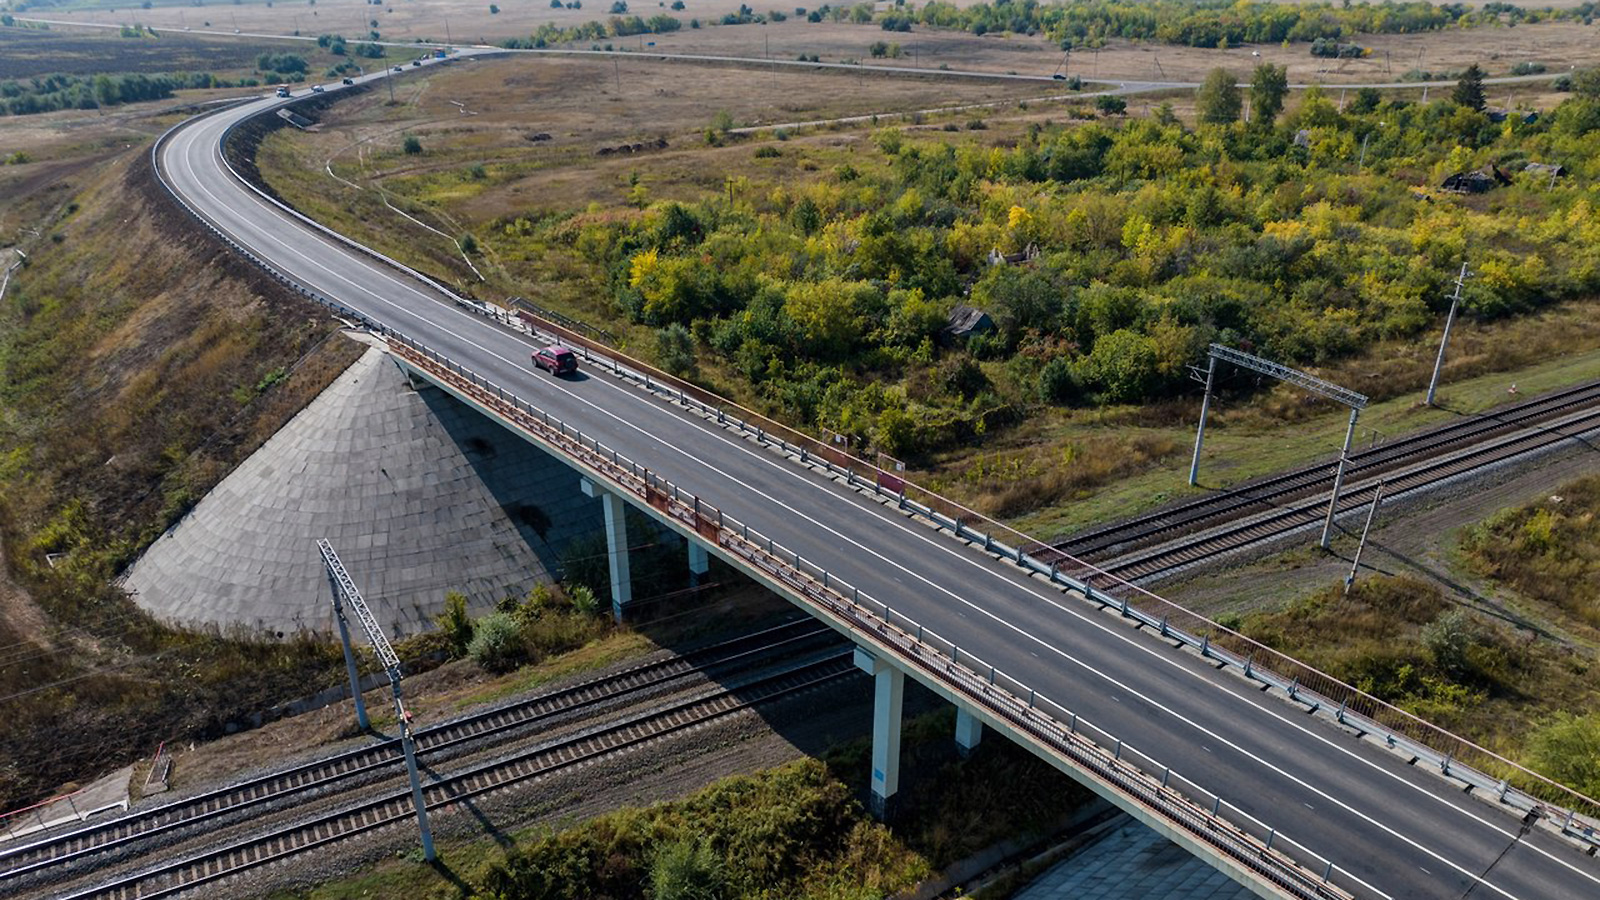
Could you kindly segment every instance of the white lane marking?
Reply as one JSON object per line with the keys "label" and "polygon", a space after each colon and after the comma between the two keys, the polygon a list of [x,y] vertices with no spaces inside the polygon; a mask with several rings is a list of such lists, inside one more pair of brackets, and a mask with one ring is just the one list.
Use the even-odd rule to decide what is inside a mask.
{"label": "white lane marking", "polygon": [[[980,608],[938,585],[897,564],[818,521],[801,513],[788,505],[719,469],[687,453],[683,449],[664,442],[628,421],[559,385],[556,388],[577,401],[652,439],[663,446],[705,466],[709,470],[728,480],[740,485],[769,501],[790,511],[820,528],[884,561],[901,569],[921,581],[948,595],[965,605],[978,611],[998,623],[1036,642],[1090,672],[1110,682],[1120,684],[1113,679],[1039,639],[1027,634],[989,611]],[[1510,832],[1500,829],[1466,810],[1456,807],[1451,803],[1424,790],[1419,786],[1411,784],[1398,776],[1386,771],[1369,761],[1356,756],[1348,750],[1333,743],[1322,736],[1316,734],[1245,697],[1240,696],[1222,685],[1204,678],[1171,660],[1165,659],[1151,650],[1135,643],[1124,636],[1116,635],[1122,640],[1159,660],[1220,689],[1230,696],[1241,700],[1311,737],[1350,756],[1357,761],[1439,801],[1443,805],[1500,833],[1509,836]],[[431,327],[438,328],[470,346],[474,347],[524,373],[533,374],[526,367],[514,362],[463,336],[425,318],[421,315],[398,305],[374,293],[365,287],[347,279],[308,257],[302,257],[308,262],[337,280],[350,285],[358,291],[376,299],[383,304],[394,308]],[[1438,855],[1370,818],[1351,807],[1330,797],[1319,790],[1243,750],[1222,738],[1222,743],[1226,744],[1246,756],[1271,769],[1286,778],[1299,784],[1316,794],[1327,797],[1344,808],[1403,840],[1428,854],[1442,859]],[[1021,588],[1024,592],[1043,600],[1052,606],[1109,633],[1113,633],[1101,623],[1093,622],[1082,615],[1076,610],[1068,609],[1053,599],[1037,592],[979,564],[974,560],[964,560],[993,576],[1001,579],[1010,587]],[[822,485],[794,470],[787,464],[780,464],[765,454],[760,454],[729,439],[725,435],[721,435],[728,446],[733,447],[761,460],[766,463],[799,479],[804,483],[823,490]],[[362,268],[372,272],[384,280],[399,287],[403,287],[407,294],[419,297],[429,304],[436,304],[433,300],[410,286],[395,282],[386,270],[378,268],[334,245],[327,245],[339,252],[345,252],[349,259],[360,264]],[[1592,875],[1556,858],[1540,848],[1530,845],[1532,849],[1573,871],[1593,881],[1600,881]],[[1212,734],[1202,726],[1164,707],[1152,700],[1152,704],[1168,712],[1177,719],[1204,733]],[[621,385],[616,385],[622,396],[634,397],[641,402],[645,402],[659,410],[659,405],[651,398],[645,398],[633,391],[621,390]],[[901,522],[885,519],[893,524],[898,524],[902,530],[923,541],[932,544],[926,536],[916,534]],[[259,206],[267,210],[277,217],[282,218],[282,214],[250,194],[245,194]],[[225,209],[229,207],[197,181],[199,189]],[[441,305],[440,307],[477,323],[469,314],[459,310]],[[260,235],[293,253],[293,250],[270,234]],[[935,545],[941,551],[957,556],[953,548]],[[1506,893],[1492,884],[1483,882],[1498,893]],[[193,165],[187,165],[190,176],[194,177]],[[696,425],[691,419],[679,419],[687,424]],[[185,164],[190,162],[188,154],[184,154]],[[864,504],[851,504],[855,506],[866,508]],[[716,434],[709,429],[701,429],[708,433]],[[1370,889],[1377,890],[1371,886],[1363,884]],[[1460,870],[1472,877],[1471,873]],[[1139,693],[1130,689],[1130,693]],[[831,497],[836,495],[828,492]],[[1448,860],[1442,860],[1449,864]]]}

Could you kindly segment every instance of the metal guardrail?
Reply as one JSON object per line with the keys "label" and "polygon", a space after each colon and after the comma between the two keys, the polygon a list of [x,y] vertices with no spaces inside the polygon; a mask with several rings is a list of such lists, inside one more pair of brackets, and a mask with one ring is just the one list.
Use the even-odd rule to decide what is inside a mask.
{"label": "metal guardrail", "polygon": [[[897,613],[857,588],[643,466],[463,366],[392,330],[388,334],[391,351],[407,366],[578,464],[611,489],[628,495],[729,553],[850,629],[868,644],[1015,728],[1037,746],[1061,758],[1181,832],[1213,848],[1219,854],[1293,897],[1329,900],[1354,896],[1332,882],[1333,862],[1268,828],[1263,838],[1223,815],[1224,801],[1214,795],[1210,811],[1181,792],[1173,780],[1188,782],[1193,789],[1208,793],[1105,731],[903,614]],[[1292,844],[1322,867],[1320,875],[1273,845]],[[1163,773],[1159,778],[1132,763],[1132,756],[1142,757]],[[1090,729],[1104,737],[1104,743],[1090,739]],[[1047,714],[1045,706],[1055,707],[1059,715]]]}
{"label": "metal guardrail", "polygon": [[622,365],[613,352],[553,323],[522,312],[515,314],[486,305],[478,311],[507,325],[531,329],[535,335],[570,345],[588,360],[802,462],[822,468],[857,488],[894,502],[901,509],[1082,596],[1102,608],[1111,607],[1255,681],[1274,687],[1311,710],[1325,710],[1346,726],[1380,737],[1388,746],[1412,754],[1442,773],[1496,796],[1500,801],[1522,811],[1537,809],[1570,836],[1600,847],[1600,803],[1582,794],[1186,608],[921,487],[906,478],[752,412],[710,392],[632,360]]}
{"label": "metal guardrail", "polygon": [[[734,402],[631,359],[624,366],[614,353],[580,334],[524,311],[514,316],[504,308],[466,300],[433,279],[312,220],[258,188],[234,170],[223,155],[223,162],[240,182],[291,217],[368,256],[388,264],[427,285],[458,305],[511,327],[560,340],[619,375],[678,402],[806,464],[817,465],[851,485],[884,496],[938,528],[975,543],[1104,607],[1110,606],[1254,680],[1279,689],[1311,710],[1330,710],[1340,723],[1372,735],[1437,767],[1441,773],[1489,791],[1514,808],[1539,811],[1567,835],[1600,848],[1600,802],[1582,794],[1197,613],[1039,541],[882,468],[744,408]],[[378,334],[391,333],[381,323],[301,285],[223,233],[191,207],[160,173],[159,150],[181,123],[163,134],[152,147],[152,165],[163,186],[191,216],[254,264],[291,289]]]}

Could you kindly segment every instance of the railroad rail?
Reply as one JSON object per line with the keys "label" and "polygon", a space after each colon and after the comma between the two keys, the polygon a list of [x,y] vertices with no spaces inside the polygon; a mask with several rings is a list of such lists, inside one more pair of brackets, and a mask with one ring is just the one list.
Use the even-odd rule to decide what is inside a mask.
{"label": "railroad rail", "polygon": [[[398,765],[402,760],[399,740],[391,738],[186,798],[24,845],[0,850],[0,886],[12,880],[177,830],[191,827],[357,776]],[[755,660],[805,644],[832,631],[811,619],[801,619],[702,647],[690,653],[648,663],[442,723],[417,732],[418,753],[436,757],[450,749],[510,732],[557,716],[581,711],[638,692],[659,687],[703,671]]]}
{"label": "railroad rail", "polygon": [[[1380,480],[1385,484],[1385,501],[1432,488],[1449,481],[1555,445],[1600,428],[1600,408],[1582,411],[1538,430],[1490,439],[1465,451],[1441,457],[1395,474],[1386,479],[1376,475],[1342,492],[1336,516],[1369,505]],[[1326,498],[1299,500],[1264,515],[1254,516],[1226,526],[1201,532],[1188,539],[1098,564],[1098,568],[1126,582],[1146,580],[1184,568],[1199,561],[1213,559],[1320,523],[1326,507]]]}
{"label": "railroad rail", "polygon": [[[1120,522],[1089,530],[1050,544],[1050,548],[1084,561],[1108,560],[1189,533],[1236,520],[1242,516],[1274,510],[1295,499],[1328,490],[1338,462],[1334,459],[1269,477]],[[1592,382],[1430,429],[1352,454],[1347,469],[1346,479],[1365,479],[1528,427],[1588,406],[1600,406],[1600,382]]]}
{"label": "railroad rail", "polygon": [[[616,754],[666,736],[697,727],[751,707],[858,674],[847,651],[843,651],[760,675],[741,685],[716,688],[697,697],[632,716],[440,778],[424,787],[425,805],[432,810]],[[183,859],[170,862],[64,896],[63,900],[127,900],[165,897],[218,881],[265,864],[277,862],[413,818],[411,793],[408,787],[336,811],[322,814]]]}

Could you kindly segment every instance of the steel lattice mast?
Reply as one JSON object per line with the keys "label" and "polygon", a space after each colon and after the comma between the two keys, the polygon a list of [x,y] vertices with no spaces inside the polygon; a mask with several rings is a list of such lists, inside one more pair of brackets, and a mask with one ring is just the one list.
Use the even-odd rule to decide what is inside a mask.
{"label": "steel lattice mast", "polygon": [[390,682],[413,799],[420,830],[425,860],[432,862],[436,857],[415,757],[415,745],[410,716],[403,703],[401,663],[398,657],[328,539],[319,539],[317,545],[326,566],[333,589],[333,609],[338,623],[356,704],[358,722],[362,728],[368,727],[344,610],[346,604],[353,609]]}
{"label": "steel lattice mast", "polygon": [[1332,528],[1350,450],[1360,411],[1369,403],[1369,397],[1294,368],[1219,344],[1211,344],[1208,351],[1209,363],[1205,380],[1206,385],[1189,477],[1190,485],[1196,484],[1205,426],[1217,361],[1223,361],[1261,373],[1336,401],[1350,408],[1349,420],[1332,487],[1332,493],[1320,540],[1320,547],[1327,548],[1331,541]]}

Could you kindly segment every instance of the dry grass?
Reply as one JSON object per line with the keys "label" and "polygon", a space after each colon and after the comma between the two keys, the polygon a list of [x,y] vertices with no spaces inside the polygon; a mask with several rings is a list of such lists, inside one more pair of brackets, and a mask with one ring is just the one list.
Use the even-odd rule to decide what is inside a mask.
{"label": "dry grass", "polygon": [[[1518,759],[1537,726],[1559,710],[1589,710],[1600,697],[1600,669],[1587,654],[1459,611],[1434,585],[1405,577],[1362,578],[1347,597],[1336,583],[1284,609],[1225,618],[1226,623],[1271,646],[1508,757]],[[1449,628],[1462,637],[1452,642],[1441,636]]]}
{"label": "dry grass", "polygon": [[945,464],[950,474],[929,486],[987,515],[1011,519],[1044,508],[1082,499],[1105,485],[1163,464],[1169,464],[1184,447],[1175,437],[1160,434],[1137,433],[1098,434],[1064,442],[1033,443],[1022,438],[1020,449],[978,453],[964,458],[958,468]]}
{"label": "dry grass", "polygon": [[1529,599],[1561,611],[1594,628],[1600,626],[1600,512],[1600,477],[1589,477],[1558,486],[1545,501],[1506,510],[1468,531],[1462,547],[1478,572],[1508,586]]}

